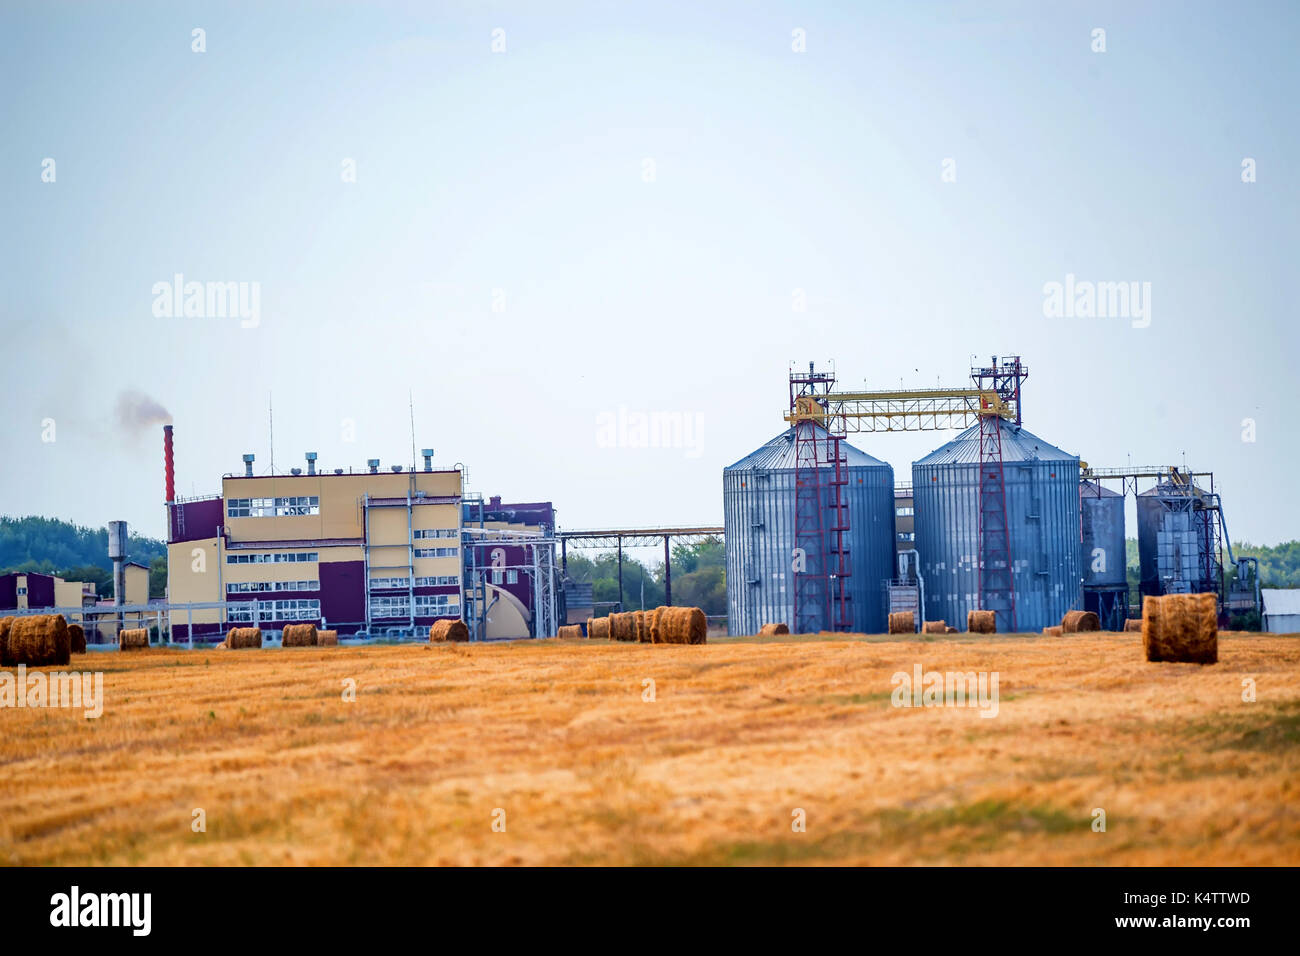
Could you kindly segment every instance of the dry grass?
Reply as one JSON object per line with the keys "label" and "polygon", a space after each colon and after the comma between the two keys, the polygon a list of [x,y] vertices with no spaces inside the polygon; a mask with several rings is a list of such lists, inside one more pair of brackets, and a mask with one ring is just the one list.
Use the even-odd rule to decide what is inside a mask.
{"label": "dry grass", "polygon": [[[1224,634],[1217,666],[1147,663],[1138,634],[1094,633],[1047,639],[1029,636],[726,639],[700,646],[562,641],[255,650],[239,654],[155,649],[91,655],[83,666],[105,670],[104,717],[86,721],[78,710],[0,710],[0,862],[18,864],[531,864],[561,863],[1108,864],[1300,864],[1300,640]],[[1000,714],[990,720],[967,708],[892,708],[890,676],[918,663],[927,670],[999,671]],[[1245,677],[1257,680],[1257,703],[1240,700]],[[1097,806],[1108,813],[1106,834],[1089,829]],[[807,833],[790,831],[795,807],[807,813]],[[191,832],[193,809],[206,811],[207,832]],[[506,833],[491,830],[496,808],[506,811]],[[645,678],[655,680],[657,701],[642,701]],[[341,699],[348,678],[356,681],[356,702]]]}

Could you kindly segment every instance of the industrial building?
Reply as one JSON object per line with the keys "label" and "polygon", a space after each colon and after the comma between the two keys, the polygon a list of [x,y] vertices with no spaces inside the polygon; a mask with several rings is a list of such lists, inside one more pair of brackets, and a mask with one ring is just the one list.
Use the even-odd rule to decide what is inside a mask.
{"label": "industrial building", "polygon": [[256,626],[272,632],[289,623],[311,622],[347,635],[420,636],[438,619],[465,618],[476,639],[535,636],[555,633],[553,546],[554,509],[550,502],[510,504],[465,493],[462,469],[434,469],[432,449],[423,450],[423,469],[369,460],[364,471],[319,468],[315,452],[287,474],[255,475],[255,455],[243,455],[244,474],[226,474],[220,494],[182,500],[174,494],[173,426],[164,429],[168,523],[168,593],[172,641],[217,639],[231,626]]}

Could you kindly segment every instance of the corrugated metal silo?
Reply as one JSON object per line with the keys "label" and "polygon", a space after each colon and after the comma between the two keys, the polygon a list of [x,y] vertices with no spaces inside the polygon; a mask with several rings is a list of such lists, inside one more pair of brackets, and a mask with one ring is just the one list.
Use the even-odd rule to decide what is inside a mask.
{"label": "corrugated metal silo", "polygon": [[1082,481],[1079,489],[1081,512],[1082,543],[1081,554],[1083,584],[1084,588],[1105,588],[1126,586],[1126,562],[1124,496],[1091,481]]}
{"label": "corrugated metal silo", "polygon": [[[729,634],[755,634],[764,623],[794,623],[794,570],[796,482],[795,430],[791,427],[723,471],[723,485]],[[848,467],[848,483],[844,491],[849,513],[850,590],[854,631],[877,633],[885,629],[883,582],[892,576],[894,553],[894,487],[893,468],[843,441]]]}
{"label": "corrugated metal silo", "polygon": [[1081,523],[1082,536],[1080,557],[1083,580],[1083,609],[1097,613],[1104,630],[1122,630],[1128,604],[1127,555],[1125,539],[1125,497],[1095,482],[1081,481],[1080,488]]}
{"label": "corrugated metal silo", "polygon": [[[1009,547],[1014,581],[1017,631],[1030,632],[1059,623],[1066,612],[1081,605],[1079,459],[1011,423],[1000,421]],[[925,586],[925,620],[943,620],[960,629],[966,628],[967,612],[980,607],[979,531],[980,521],[980,427],[978,423],[912,465],[916,539]]]}

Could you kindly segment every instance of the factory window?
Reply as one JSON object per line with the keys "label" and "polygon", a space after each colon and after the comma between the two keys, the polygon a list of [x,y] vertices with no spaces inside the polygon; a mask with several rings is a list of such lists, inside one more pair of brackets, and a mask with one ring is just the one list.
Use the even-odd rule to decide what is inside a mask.
{"label": "factory window", "polygon": [[16,589],[18,595],[25,595],[29,592],[26,587],[20,587]]}
{"label": "factory window", "polygon": [[458,596],[454,595],[421,595],[416,597],[416,617],[444,616],[460,615]]}
{"label": "factory window", "polygon": [[319,514],[319,498],[314,496],[289,496],[291,497],[268,498],[228,499],[227,512],[229,517],[263,517]]}
{"label": "factory window", "polygon": [[395,589],[402,589],[409,588],[411,580],[409,577],[375,577],[370,579],[370,586],[372,590]]}
{"label": "factory window", "polygon": [[313,620],[320,619],[320,600],[297,599],[287,600],[246,602],[228,608],[228,621],[235,623],[240,623]]}
{"label": "factory window", "polygon": [[269,582],[228,582],[226,586],[227,593],[242,593],[280,591],[316,591],[320,589],[319,581],[311,580],[301,581]]}
{"label": "factory window", "polygon": [[370,617],[376,618],[410,617],[410,605],[407,596],[381,596],[370,598]]}
{"label": "factory window", "polygon": [[419,558],[453,557],[458,554],[458,549],[451,547],[441,547],[439,548],[418,548],[414,550],[414,557]]}
{"label": "factory window", "polygon": [[453,575],[444,575],[440,576],[418,577],[415,583],[417,587],[457,585],[459,579]]}
{"label": "factory window", "polygon": [[898,540],[903,541],[915,541],[915,532],[899,532],[897,535]]}
{"label": "factory window", "polygon": [[293,552],[289,553],[263,553],[227,554],[227,564],[293,563],[304,562],[316,562],[318,558],[318,552]]}
{"label": "factory window", "polygon": [[413,534],[414,538],[418,539],[441,538],[455,538],[459,536],[459,530],[455,528],[440,528],[438,529],[423,529],[415,530]]}
{"label": "factory window", "polygon": [[506,583],[510,584],[514,584],[518,583],[518,574],[517,570],[508,570],[506,574]]}
{"label": "factory window", "polygon": [[914,516],[914,506],[905,506],[896,508],[896,515],[900,517],[907,516]]}

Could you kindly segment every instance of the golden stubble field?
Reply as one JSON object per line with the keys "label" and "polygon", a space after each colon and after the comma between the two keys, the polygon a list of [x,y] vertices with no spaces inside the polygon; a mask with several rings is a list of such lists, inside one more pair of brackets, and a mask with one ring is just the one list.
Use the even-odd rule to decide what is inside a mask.
{"label": "golden stubble field", "polygon": [[[0,863],[220,865],[259,864],[1300,864],[1300,638],[1224,634],[1218,666],[1147,664],[1136,633],[1060,637],[1010,636],[902,640],[862,636],[724,640],[698,647],[551,641],[488,645],[386,646],[225,652],[158,650],[76,656],[72,667],[104,670],[106,704],[98,721],[67,710],[0,709]],[[998,672],[1000,712],[990,720],[973,708],[894,708],[891,674],[924,670]],[[1244,678],[1256,681],[1256,702],[1242,701]],[[1092,831],[1096,808],[1106,812],[1106,832]],[[806,815],[806,832],[791,830],[796,808]],[[197,808],[204,810],[206,832],[192,830]],[[348,680],[355,681],[355,702],[342,699]]]}

